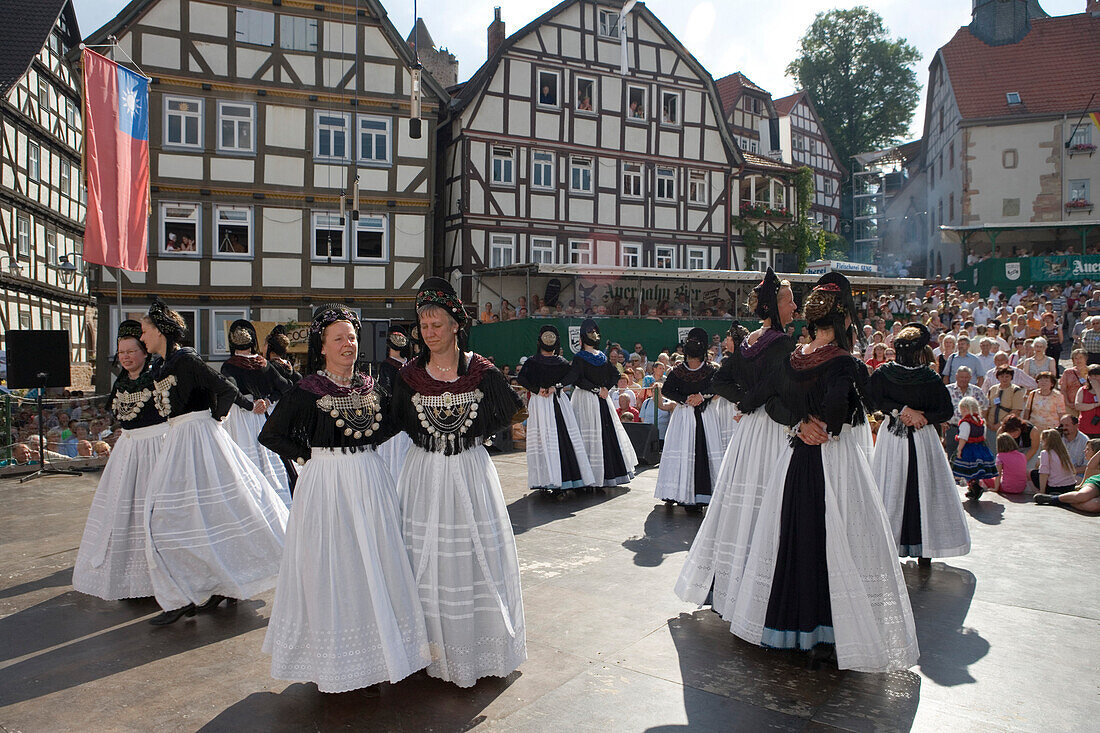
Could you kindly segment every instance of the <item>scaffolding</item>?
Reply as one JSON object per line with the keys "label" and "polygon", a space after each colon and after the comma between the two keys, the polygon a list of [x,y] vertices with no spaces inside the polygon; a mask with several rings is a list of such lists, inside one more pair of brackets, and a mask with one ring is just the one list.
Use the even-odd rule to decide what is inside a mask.
{"label": "scaffolding", "polygon": [[853,242],[851,261],[868,263],[876,262],[881,251],[887,202],[905,184],[908,174],[904,166],[906,158],[899,146],[853,156],[852,177],[853,227]]}

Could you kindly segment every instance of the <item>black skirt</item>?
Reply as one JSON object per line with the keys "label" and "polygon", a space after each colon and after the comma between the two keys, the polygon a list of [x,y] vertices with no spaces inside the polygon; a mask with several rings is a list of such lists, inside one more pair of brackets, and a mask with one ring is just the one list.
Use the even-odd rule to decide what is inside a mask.
{"label": "black skirt", "polygon": [[574,447],[569,437],[569,433],[563,415],[560,402],[561,397],[553,395],[552,400],[554,410],[559,456],[561,467],[562,488],[576,488],[584,486],[581,470]]}
{"label": "black skirt", "polygon": [[709,504],[713,489],[707,441],[702,412],[694,408],[695,428],[694,483],[696,504]]}
{"label": "black skirt", "polygon": [[825,480],[820,446],[810,446],[796,440],[785,479],[779,531],[780,535],[772,586],[764,624],[762,644],[767,647],[809,649],[820,643],[834,643],[826,554],[825,503]]}
{"label": "black skirt", "polygon": [[920,557],[922,551],[921,514],[919,492],[919,480],[915,442],[911,431],[907,431],[908,435],[908,465],[899,546],[899,557]]}
{"label": "black skirt", "polygon": [[630,474],[626,467],[613,420],[618,420],[617,416],[612,413],[606,399],[598,399],[599,405],[601,425],[601,436],[604,472],[603,478],[604,482],[613,481],[617,482],[621,479],[628,478]]}

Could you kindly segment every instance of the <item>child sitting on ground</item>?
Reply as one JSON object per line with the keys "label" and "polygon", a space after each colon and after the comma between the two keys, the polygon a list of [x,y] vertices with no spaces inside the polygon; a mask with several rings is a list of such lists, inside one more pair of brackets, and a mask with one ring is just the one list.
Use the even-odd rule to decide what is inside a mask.
{"label": "child sitting on ground", "polygon": [[1086,477],[1078,490],[1056,495],[1039,493],[1035,497],[1035,503],[1043,505],[1052,505],[1068,507],[1087,513],[1100,513],[1100,439],[1090,439],[1086,445],[1085,454],[1087,465],[1085,472]]}
{"label": "child sitting on ground", "polygon": [[968,396],[963,398],[959,404],[960,421],[955,456],[952,465],[954,477],[964,479],[967,483],[967,498],[975,501],[979,499],[983,490],[980,484],[981,479],[993,478],[997,476],[997,468],[993,457],[985,443],[985,424],[982,418],[980,405],[976,399]]}
{"label": "child sitting on ground", "polygon": [[1028,476],[1026,469],[1026,458],[1020,450],[1016,441],[1012,436],[1005,433],[997,435],[996,446],[998,453],[995,461],[999,471],[998,475],[995,479],[994,491],[1004,494],[1019,494],[1024,492],[1027,486]]}

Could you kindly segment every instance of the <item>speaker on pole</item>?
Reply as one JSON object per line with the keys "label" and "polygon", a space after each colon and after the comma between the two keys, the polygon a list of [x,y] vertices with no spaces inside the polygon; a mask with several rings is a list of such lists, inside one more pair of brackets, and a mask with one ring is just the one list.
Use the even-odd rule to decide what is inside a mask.
{"label": "speaker on pole", "polygon": [[[71,384],[70,338],[68,330],[31,331],[17,330],[7,332],[8,387],[14,389],[30,389],[46,387],[64,388]],[[42,374],[46,375],[44,384]]]}

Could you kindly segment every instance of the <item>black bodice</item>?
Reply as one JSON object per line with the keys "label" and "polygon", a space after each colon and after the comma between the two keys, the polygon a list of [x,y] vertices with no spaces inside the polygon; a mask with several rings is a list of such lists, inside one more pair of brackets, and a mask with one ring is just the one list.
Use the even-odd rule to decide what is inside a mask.
{"label": "black bodice", "polygon": [[351,388],[342,389],[318,375],[312,375],[299,381],[277,404],[259,435],[260,443],[287,460],[309,459],[313,447],[339,449],[345,452],[354,452],[378,445],[392,435],[392,421],[384,419],[389,402],[370,380],[365,380],[359,375]]}
{"label": "black bodice", "polygon": [[926,366],[911,368],[892,363],[878,367],[870,376],[865,395],[869,409],[881,411],[886,414],[901,410],[906,407],[923,412],[928,422],[933,425],[948,421],[953,416],[953,406],[949,392],[938,375]]}
{"label": "black bodice", "polygon": [[759,339],[769,339],[764,343],[757,342],[750,346],[744,343],[737,345],[735,352],[726,356],[713,380],[713,389],[715,393],[736,404],[742,413],[749,414],[766,404],[769,415],[783,424],[788,424],[785,407],[778,399],[778,376],[786,366],[796,342],[789,336],[775,331],[765,332]]}
{"label": "black bodice", "polygon": [[585,357],[579,354],[574,357],[571,366],[573,373],[570,379],[577,388],[589,391],[596,392],[603,388],[609,389],[616,386],[620,377],[620,373],[613,363],[607,360],[600,364],[594,364]]}
{"label": "black bodice", "polygon": [[209,409],[215,419],[219,420],[227,415],[232,405],[236,402],[246,409],[252,410],[252,401],[243,398],[233,383],[211,368],[201,359],[193,348],[181,347],[176,349],[163,360],[157,362],[152,369],[152,376],[154,381],[153,398],[160,413],[172,417]]}
{"label": "black bodice", "polygon": [[132,379],[125,370],[117,377],[107,400],[108,407],[124,429],[136,429],[165,422],[168,415],[158,412],[157,401],[153,399],[154,391],[154,384],[151,372],[151,364],[147,363],[137,379]]}
{"label": "black bodice", "polygon": [[[704,362],[698,369],[691,370],[685,364],[681,364],[674,368],[666,378],[662,387],[662,395],[683,405],[691,394],[697,394],[708,396],[714,394],[712,385],[713,379],[719,368],[708,362]],[[709,401],[705,401],[700,407],[705,408]]]}
{"label": "black bodice", "polygon": [[[231,379],[241,394],[250,396],[254,399],[265,399],[271,402],[277,402],[294,384],[274,367],[272,362],[266,362],[261,368],[248,368],[235,364],[230,360],[222,363],[221,374],[227,378]],[[243,408],[244,404],[237,402]]]}
{"label": "black bodice", "polygon": [[572,365],[561,356],[553,355],[538,354],[527,359],[521,367],[516,377],[517,382],[531,392],[537,392],[541,389],[564,386],[571,384],[573,370]]}
{"label": "black bodice", "polygon": [[834,347],[827,346],[829,358],[823,358],[826,354],[800,358],[797,350],[792,356],[789,363],[779,371],[777,381],[778,400],[769,401],[767,408],[769,415],[778,422],[791,427],[812,415],[825,422],[827,433],[838,436],[844,424],[859,425],[867,420],[862,394],[868,382],[868,371],[864,363]]}

